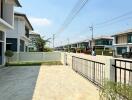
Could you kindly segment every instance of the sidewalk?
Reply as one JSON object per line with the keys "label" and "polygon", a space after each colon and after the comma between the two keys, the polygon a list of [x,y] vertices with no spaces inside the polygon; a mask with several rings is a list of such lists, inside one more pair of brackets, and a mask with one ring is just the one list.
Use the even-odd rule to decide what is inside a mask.
{"label": "sidewalk", "polygon": [[77,74],[70,68],[67,67],[69,66],[41,66],[37,82],[34,93],[33,98],[33,100],[99,100],[99,95],[97,88],[93,85],[87,80],[85,79],[81,76]]}

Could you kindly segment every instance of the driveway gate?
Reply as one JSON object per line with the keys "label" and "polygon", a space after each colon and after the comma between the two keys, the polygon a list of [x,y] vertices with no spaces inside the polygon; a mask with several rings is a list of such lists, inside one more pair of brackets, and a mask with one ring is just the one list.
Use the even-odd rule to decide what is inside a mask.
{"label": "driveway gate", "polygon": [[93,83],[100,87],[102,87],[104,83],[105,75],[105,67],[104,69],[105,64],[103,63],[90,60],[77,57],[73,56],[72,59],[72,66],[73,70],[80,74],[81,75],[86,78]]}
{"label": "driveway gate", "polygon": [[115,69],[115,82],[118,82],[124,84],[128,84],[132,85],[132,61],[126,60],[115,59],[115,64],[113,66]]}

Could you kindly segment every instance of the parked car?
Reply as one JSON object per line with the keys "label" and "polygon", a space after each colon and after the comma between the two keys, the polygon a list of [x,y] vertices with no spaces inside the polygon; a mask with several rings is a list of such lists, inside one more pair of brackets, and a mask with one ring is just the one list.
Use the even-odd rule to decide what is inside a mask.
{"label": "parked car", "polygon": [[125,58],[132,58],[132,52],[126,52],[122,54],[122,57]]}

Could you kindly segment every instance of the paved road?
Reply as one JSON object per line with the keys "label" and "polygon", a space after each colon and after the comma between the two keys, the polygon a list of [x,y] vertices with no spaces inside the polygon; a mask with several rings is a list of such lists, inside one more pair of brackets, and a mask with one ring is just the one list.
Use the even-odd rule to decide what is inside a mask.
{"label": "paved road", "polygon": [[81,76],[76,73],[70,68],[69,68],[66,66],[41,66],[41,67],[35,90],[33,98],[33,100],[99,100],[99,94],[97,88],[88,81]]}
{"label": "paved road", "polygon": [[0,69],[0,100],[32,100],[33,92],[34,92],[34,88],[36,84],[36,82],[38,75],[40,67],[39,66],[36,66],[32,67],[12,67],[8,68]]}

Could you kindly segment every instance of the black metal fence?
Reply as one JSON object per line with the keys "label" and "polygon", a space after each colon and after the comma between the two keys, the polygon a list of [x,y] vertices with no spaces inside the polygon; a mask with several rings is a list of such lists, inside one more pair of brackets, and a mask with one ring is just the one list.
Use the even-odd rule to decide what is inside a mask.
{"label": "black metal fence", "polygon": [[115,64],[113,66],[115,69],[115,82],[118,82],[119,83],[132,85],[132,61],[126,60],[115,59]]}
{"label": "black metal fence", "polygon": [[77,57],[73,56],[72,59],[72,66],[73,70],[80,74],[84,77],[86,78],[93,83],[100,87],[102,87],[104,83],[105,75],[105,70],[104,65],[106,64],[103,63],[90,60]]}

